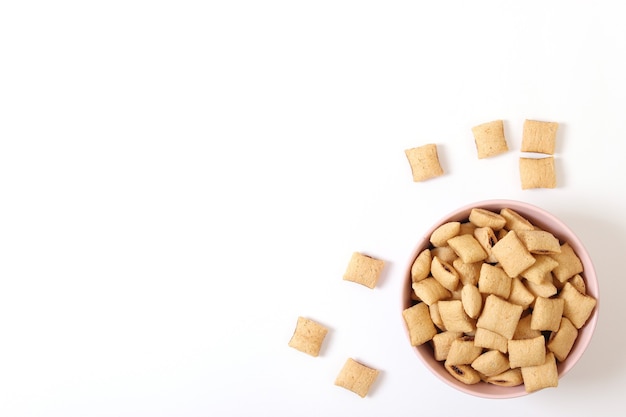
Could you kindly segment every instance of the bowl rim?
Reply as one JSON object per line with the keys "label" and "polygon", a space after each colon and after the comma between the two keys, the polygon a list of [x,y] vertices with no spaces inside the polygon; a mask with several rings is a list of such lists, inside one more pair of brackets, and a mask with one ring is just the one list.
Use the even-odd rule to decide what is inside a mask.
{"label": "bowl rim", "polygon": [[[418,254],[430,244],[429,239],[433,231],[440,225],[448,221],[467,219],[472,208],[483,208],[491,210],[507,207],[519,213],[535,225],[552,232],[559,240],[569,242],[585,267],[583,274],[588,293],[596,298],[596,305],[591,315],[583,327],[579,330],[579,334],[567,360],[557,365],[560,380],[575,366],[586,350],[591,340],[596,328],[599,315],[599,286],[597,276],[593,262],[585,246],[578,236],[567,224],[545,209],[533,204],[513,199],[489,199],[466,204],[451,211],[440,218],[428,228],[418,240],[413,249],[403,275],[402,298],[401,306],[403,310],[412,305],[411,295],[411,286],[407,285],[411,279],[411,267]],[[448,385],[464,393],[483,398],[502,399],[521,397],[529,394],[525,389],[523,384],[515,387],[502,387],[482,382],[475,385],[466,385],[454,378],[446,372],[441,372],[443,368],[442,363],[427,355],[428,350],[433,351],[429,343],[419,346],[414,346],[408,345],[431,372]],[[405,321],[401,318],[404,331],[408,339],[408,329]],[[584,331],[584,340],[581,340],[580,331]],[[567,234],[568,238],[564,240],[562,234]],[[557,229],[561,231],[554,233],[551,229]]]}

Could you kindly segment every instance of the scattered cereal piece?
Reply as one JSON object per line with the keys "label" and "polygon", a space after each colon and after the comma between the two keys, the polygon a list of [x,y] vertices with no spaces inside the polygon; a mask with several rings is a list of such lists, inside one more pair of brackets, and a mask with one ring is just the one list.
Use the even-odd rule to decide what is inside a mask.
{"label": "scattered cereal piece", "polygon": [[310,319],[298,316],[296,328],[288,344],[289,346],[312,356],[317,357],[319,354],[324,339],[328,332],[328,329],[324,326]]}
{"label": "scattered cereal piece", "polygon": [[378,370],[368,367],[349,357],[335,380],[335,385],[342,387],[355,393],[361,397],[365,397],[379,374]]}
{"label": "scattered cereal piece", "polygon": [[558,127],[558,123],[554,122],[547,122],[531,120],[525,120],[523,128],[521,151],[524,152],[533,152],[553,155],[555,151],[556,134]]}
{"label": "scattered cereal piece", "polygon": [[472,132],[474,136],[478,157],[480,159],[491,157],[501,154],[509,150],[506,142],[502,119],[489,122],[472,127]]}
{"label": "scattered cereal piece", "polygon": [[443,170],[440,164],[438,156],[437,147],[435,144],[429,144],[405,150],[405,152],[411,168],[414,182],[419,182],[443,175]]}
{"label": "scattered cereal piece", "polygon": [[557,183],[556,178],[555,162],[554,157],[550,156],[551,157],[535,158],[531,158],[521,157],[519,161],[519,167],[522,189],[547,188],[556,188]]}
{"label": "scattered cereal piece", "polygon": [[366,255],[354,251],[346,271],[343,277],[344,280],[351,281],[365,286],[371,289],[375,287],[384,266],[384,261],[376,259]]}

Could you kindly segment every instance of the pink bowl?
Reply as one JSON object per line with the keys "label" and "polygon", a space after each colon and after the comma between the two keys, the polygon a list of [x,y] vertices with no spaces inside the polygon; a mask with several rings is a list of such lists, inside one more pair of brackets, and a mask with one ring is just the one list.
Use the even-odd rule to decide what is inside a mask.
{"label": "pink bowl", "polygon": [[[566,360],[557,365],[560,379],[576,364],[583,354],[590,342],[598,320],[599,291],[596,273],[588,253],[579,238],[561,221],[553,215],[540,208],[527,203],[511,200],[489,200],[469,204],[454,211],[444,217],[425,232],[423,237],[418,243],[413,253],[405,273],[402,300],[402,310],[409,307],[413,304],[411,297],[411,267],[418,254],[430,245],[429,238],[433,231],[440,225],[449,221],[460,221],[467,220],[472,208],[482,208],[494,211],[498,211],[503,208],[509,208],[517,212],[537,226],[552,233],[563,242],[568,242],[582,261],[584,271],[582,275],[586,284],[587,294],[593,296],[598,302],[588,321],[579,331],[578,337]],[[512,387],[504,387],[482,382],[472,385],[467,385],[457,380],[446,371],[442,363],[435,360],[432,348],[429,342],[417,347],[412,347],[427,368],[443,381],[449,385],[465,393],[484,398],[511,398],[523,396],[527,394],[523,385]],[[408,339],[408,329],[404,326]]]}

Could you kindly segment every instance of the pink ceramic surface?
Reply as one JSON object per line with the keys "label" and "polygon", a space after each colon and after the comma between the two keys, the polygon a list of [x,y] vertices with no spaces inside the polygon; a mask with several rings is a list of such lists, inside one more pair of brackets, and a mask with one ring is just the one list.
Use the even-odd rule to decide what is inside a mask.
{"label": "pink ceramic surface", "polygon": [[[597,278],[592,262],[584,246],[577,236],[561,221],[553,215],[540,208],[527,203],[511,200],[489,200],[470,204],[454,211],[444,217],[425,232],[421,240],[417,244],[406,270],[405,274],[402,298],[402,310],[412,305],[411,296],[411,278],[410,271],[413,261],[421,251],[429,246],[429,237],[438,226],[449,221],[462,221],[467,219],[472,208],[478,207],[494,211],[507,207],[517,212],[537,226],[552,233],[563,242],[569,242],[581,260],[584,268],[583,277],[586,283],[587,293],[598,300],[597,304],[591,316],[585,325],[579,331],[578,337],[568,357],[564,362],[557,364],[560,379],[573,367],[583,354],[591,339],[597,323],[599,302],[598,298],[599,294]],[[481,382],[474,385],[467,385],[458,381],[447,372],[441,362],[435,361],[430,343],[413,348],[426,367],[447,384],[463,392],[480,397],[491,398],[508,398],[519,397],[527,394],[523,385],[515,387],[503,387]]]}

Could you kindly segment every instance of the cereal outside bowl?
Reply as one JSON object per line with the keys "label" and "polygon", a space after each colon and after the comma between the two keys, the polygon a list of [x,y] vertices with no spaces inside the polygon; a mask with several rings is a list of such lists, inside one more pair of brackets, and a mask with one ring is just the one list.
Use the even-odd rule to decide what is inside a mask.
{"label": "cereal outside bowl", "polygon": [[[537,228],[552,233],[558,240],[560,244],[568,243],[580,260],[583,270],[580,274],[584,281],[586,294],[597,301],[585,323],[578,330],[577,336],[569,353],[563,361],[556,360],[556,367],[559,381],[576,364],[583,354],[590,342],[598,320],[599,292],[597,277],[591,259],[579,238],[560,220],[543,209],[527,203],[511,200],[489,200],[470,204],[453,211],[444,217],[426,231],[414,250],[404,276],[402,299],[402,311],[417,304],[427,304],[413,292],[411,269],[416,258],[426,248],[433,248],[430,238],[434,231],[443,224],[450,222],[467,222],[473,208],[481,208],[498,214],[504,207],[510,209],[524,218]],[[466,384],[451,375],[442,362],[435,359],[432,340],[413,346],[411,336],[406,319],[403,314],[403,322],[407,337],[407,342],[430,371],[447,384],[465,393],[484,398],[511,398],[523,396],[537,390],[532,388],[528,390],[524,383],[514,386],[504,386],[485,382],[483,377],[479,383]],[[554,281],[559,287],[559,293],[545,298],[557,298],[565,284]],[[542,335],[547,343],[551,332],[543,330]],[[535,304],[524,309],[522,317],[526,316]],[[484,307],[487,294],[483,294],[481,308]],[[546,356],[550,354],[550,350],[545,347]],[[438,332],[442,332],[442,328],[435,327]],[[529,285],[525,278],[520,279]],[[483,353],[490,349],[483,348]],[[460,288],[464,285],[459,283]]]}

